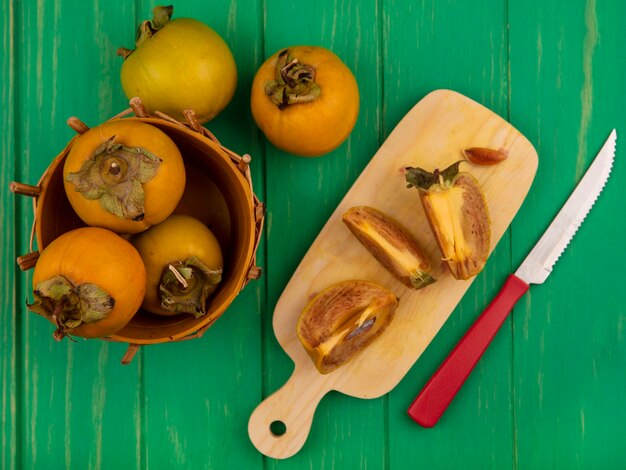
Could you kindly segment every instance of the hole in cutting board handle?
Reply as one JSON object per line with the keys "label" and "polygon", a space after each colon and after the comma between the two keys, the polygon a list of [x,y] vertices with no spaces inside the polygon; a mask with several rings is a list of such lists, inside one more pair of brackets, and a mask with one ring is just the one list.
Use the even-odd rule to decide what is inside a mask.
{"label": "hole in cutting board handle", "polygon": [[287,428],[284,422],[279,420],[274,420],[270,425],[270,430],[272,434],[276,437],[280,437],[284,435],[286,433],[287,429]]}

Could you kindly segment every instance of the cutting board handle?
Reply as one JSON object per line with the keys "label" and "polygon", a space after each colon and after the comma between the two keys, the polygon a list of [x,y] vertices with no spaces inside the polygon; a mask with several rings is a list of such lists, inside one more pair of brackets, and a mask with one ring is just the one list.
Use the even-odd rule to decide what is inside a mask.
{"label": "cutting board handle", "polygon": [[258,405],[251,415],[248,426],[249,437],[256,448],[263,454],[274,458],[281,459],[290,457],[300,450],[308,437],[314,414],[318,404],[325,394],[331,389],[333,384],[332,376],[321,375],[308,360],[307,363],[297,364],[292,375],[284,385]]}

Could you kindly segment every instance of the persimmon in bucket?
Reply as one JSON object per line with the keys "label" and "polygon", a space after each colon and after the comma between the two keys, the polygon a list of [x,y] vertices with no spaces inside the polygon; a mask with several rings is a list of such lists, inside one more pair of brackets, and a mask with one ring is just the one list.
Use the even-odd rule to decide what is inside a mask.
{"label": "persimmon in bucket", "polygon": [[147,270],[146,296],[141,307],[154,314],[168,316],[184,313],[194,314],[198,318],[206,314],[206,304],[209,297],[216,289],[222,280],[223,256],[217,239],[207,227],[195,218],[182,214],[173,214],[163,222],[133,237],[131,241],[141,255]]}
{"label": "persimmon in bucket", "polygon": [[[248,282],[259,277],[261,270],[256,265],[256,251],[264,221],[264,206],[253,193],[251,173],[247,167],[251,159],[239,155],[218,143],[216,138],[195,121],[188,125],[174,121],[169,117],[149,117],[138,98],[130,103],[136,117],[122,118],[132,110],[125,111],[108,122],[117,125],[121,122],[139,123],[160,131],[170,139],[184,157],[184,168],[188,168],[192,177],[188,182],[184,171],[184,183],[165,184],[166,203],[176,207],[175,211],[186,212],[198,218],[215,233],[223,252],[224,271],[221,282],[206,304],[206,314],[201,316],[182,314],[168,316],[154,315],[141,307],[147,277],[133,276],[133,282],[127,282],[129,289],[136,289],[140,297],[127,324],[115,332],[107,335],[107,340],[130,343],[129,348],[122,362],[128,363],[141,345],[175,341],[200,337],[225,311]],[[34,251],[18,258],[18,263],[23,270],[35,267],[40,261],[39,254],[65,233],[85,226],[68,201],[64,180],[63,169],[70,153],[90,129],[77,118],[71,117],[67,122],[79,135],[70,140],[65,147],[52,161],[41,177],[37,187],[15,183],[17,194],[36,194],[34,209],[35,218],[34,231],[39,251]],[[184,188],[188,201],[176,204],[174,190]],[[126,243],[127,235],[115,235]],[[146,190],[146,209],[149,201]],[[77,332],[66,331],[71,335]],[[209,189],[207,181],[212,183]]]}
{"label": "persimmon in bucket", "polygon": [[77,137],[65,161],[63,172],[65,192],[72,207],[77,214],[87,225],[107,228],[118,233],[136,233],[162,221],[174,211],[183,193],[185,185],[185,170],[181,154],[175,143],[161,130],[151,125],[133,119],[120,119],[106,122]]}
{"label": "persimmon in bucket", "polygon": [[43,250],[37,262],[33,275],[34,302],[28,308],[56,324],[55,339],[61,339],[67,335],[95,338],[108,336],[120,330],[131,320],[144,298],[146,273],[142,260],[137,251],[130,243],[110,230],[94,227],[86,227],[70,231],[58,237]]}

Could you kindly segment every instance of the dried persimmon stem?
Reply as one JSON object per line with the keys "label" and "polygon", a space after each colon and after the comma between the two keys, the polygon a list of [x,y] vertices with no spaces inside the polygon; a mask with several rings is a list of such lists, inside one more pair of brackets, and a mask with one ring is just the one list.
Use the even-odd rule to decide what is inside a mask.
{"label": "dried persimmon stem", "polygon": [[188,283],[184,277],[181,274],[172,264],[168,265],[168,269],[173,273],[176,278],[180,283],[185,290],[188,286]]}

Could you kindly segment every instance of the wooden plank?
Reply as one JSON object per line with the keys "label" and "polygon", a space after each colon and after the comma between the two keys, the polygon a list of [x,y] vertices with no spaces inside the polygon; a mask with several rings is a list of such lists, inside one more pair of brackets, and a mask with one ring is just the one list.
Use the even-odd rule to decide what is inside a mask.
{"label": "wooden plank", "polygon": [[4,189],[0,194],[0,218],[3,224],[0,246],[2,263],[2,281],[0,297],[2,303],[0,320],[0,468],[13,469],[17,467],[18,444],[19,440],[18,427],[18,370],[16,363],[18,359],[17,318],[15,247],[15,239],[17,235],[14,196],[5,189],[15,177],[15,144],[14,140],[15,94],[15,31],[13,2],[7,0],[0,3],[1,18],[0,23],[0,81],[3,85],[0,95],[0,128],[4,130],[0,135],[0,186]]}
{"label": "wooden plank", "polygon": [[[159,468],[262,468],[262,457],[248,441],[246,429],[248,416],[261,397],[262,375],[261,319],[265,306],[265,272],[260,280],[251,281],[219,320],[199,339],[177,343],[150,346],[143,349],[145,385],[145,420],[142,430],[147,467]],[[234,99],[218,117],[206,125],[225,146],[240,154],[249,153],[252,157],[251,169],[255,193],[263,200],[264,192],[262,147],[249,110],[249,92],[254,71],[260,65],[262,36],[259,19],[263,15],[258,1],[231,2],[225,1],[208,3],[199,1],[174,4],[174,18],[189,17],[202,21],[217,31],[231,48],[238,67],[238,84]],[[139,19],[149,18],[154,2],[140,2]],[[264,267],[264,248],[260,246],[258,264]]]}
{"label": "wooden plank", "polygon": [[[508,468],[512,467],[513,445],[511,403],[511,324],[508,320],[439,423],[433,429],[423,429],[407,417],[406,410],[421,388],[497,291],[509,270],[510,240],[505,236],[497,246],[488,263],[434,340],[413,368],[389,395],[389,461],[392,468],[418,464],[425,467]],[[388,133],[412,105],[433,89],[450,88],[478,101],[502,116],[507,118],[507,41],[506,2],[485,1],[467,2],[430,0],[416,3],[389,0],[383,2],[384,112],[384,133]]]}
{"label": "wooden plank", "polygon": [[[292,156],[276,150],[270,143],[266,145],[267,202],[269,210],[267,224],[267,267],[271,274],[268,280],[268,308],[265,318],[264,395],[268,395],[283,385],[293,370],[293,364],[277,343],[272,331],[271,321],[275,304],[291,275],[322,226],[379,146],[381,71],[379,33],[380,12],[376,1],[341,0],[303,3],[280,0],[266,3],[264,23],[265,37],[264,55],[268,57],[281,48],[303,44],[327,47],[338,55],[354,73],[359,87],[361,102],[359,117],[351,137],[335,151],[323,157],[309,159]],[[385,463],[385,399],[363,401],[332,393],[323,399],[317,410],[309,439],[301,451],[293,457],[279,464],[285,468],[319,468],[332,466],[338,468],[381,468]],[[269,460],[270,469],[279,465],[275,460]],[[352,445],[359,442],[357,451]]]}
{"label": "wooden plank", "polygon": [[624,468],[626,457],[622,447],[626,405],[621,398],[626,390],[624,374],[626,347],[623,329],[626,318],[623,306],[626,300],[620,271],[626,258],[626,250],[616,237],[626,229],[623,210],[624,149],[620,138],[626,131],[626,115],[623,108],[626,57],[621,38],[626,6],[621,2],[573,1],[564,9],[548,2],[511,0],[511,118],[538,144],[540,167],[534,187],[513,229],[514,240],[513,263],[519,263],[555,215],[613,128],[617,127],[618,141],[614,170],[605,190],[545,284],[532,287],[523,304],[516,309],[514,323],[516,447],[516,462],[519,468]]}
{"label": "wooden plank", "polygon": [[[24,468],[42,468],[54,461],[66,468],[111,467],[123,461],[126,468],[138,467],[140,463],[139,435],[141,419],[140,398],[141,382],[139,361],[124,369],[118,363],[126,347],[121,345],[90,341],[56,343],[51,336],[53,328],[47,321],[28,312],[20,301],[19,313],[21,337],[20,368],[23,372],[20,387],[20,460]],[[18,112],[15,118],[17,128],[16,159],[18,178],[33,185],[51,160],[74,134],[64,122],[70,115],[77,115],[89,125],[94,125],[111,116],[127,106],[119,81],[115,44],[130,41],[133,36],[134,11],[132,5],[122,6],[104,2],[89,4],[51,0],[16,4],[18,21],[16,27],[18,40],[17,75],[19,79]],[[18,253],[27,252],[32,216],[30,204],[26,201],[18,205],[19,228]],[[30,274],[21,274],[18,300],[31,297]]]}
{"label": "wooden plank", "polygon": [[[623,106],[626,54],[621,42],[626,5],[619,1],[575,0],[564,9],[552,2],[509,0],[485,1],[340,0],[303,4],[283,0],[176,4],[176,11],[214,25],[233,47],[241,75],[235,100],[210,127],[229,148],[251,155],[256,192],[268,203],[268,253],[263,281],[250,283],[225,316],[200,340],[143,349],[127,369],[118,365],[124,346],[93,341],[57,344],[50,339],[51,325],[27,312],[23,305],[30,292],[30,275],[15,271],[14,256],[27,252],[32,219],[30,199],[0,193],[3,313],[0,324],[0,468],[91,467],[398,468],[414,466],[517,468],[625,467],[626,457],[620,447],[626,415],[624,369],[626,365],[624,295],[620,274],[626,261],[626,249],[618,238],[625,230],[620,181],[626,178],[620,142],[614,172],[603,195],[544,286],[535,286],[518,307],[438,425],[429,431],[416,426],[404,413],[412,399],[501,284],[506,274],[521,261],[568,195],[612,127],[626,133],[626,112]],[[321,402],[309,441],[298,455],[282,463],[262,458],[247,439],[247,420],[254,407],[288,378],[293,366],[272,335],[271,321],[274,305],[298,263],[332,211],[387,135],[411,106],[433,89],[447,87],[462,92],[507,117],[538,146],[541,166],[532,190],[507,239],[501,242],[486,268],[432,344],[395,390],[380,400],[357,400],[334,392]],[[72,134],[63,121],[74,114],[92,125],[127,107],[118,79],[117,45],[131,46],[136,20],[149,14],[149,2],[69,2],[65,0],[1,1],[0,12],[1,151],[0,176],[4,187],[13,178],[32,185]],[[248,104],[249,88],[256,67],[277,48],[298,43],[322,44],[336,51],[356,73],[362,96],[362,112],[351,140],[330,156],[309,160],[287,156],[267,145],[251,121]]]}

